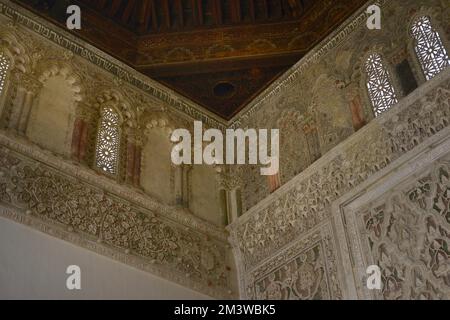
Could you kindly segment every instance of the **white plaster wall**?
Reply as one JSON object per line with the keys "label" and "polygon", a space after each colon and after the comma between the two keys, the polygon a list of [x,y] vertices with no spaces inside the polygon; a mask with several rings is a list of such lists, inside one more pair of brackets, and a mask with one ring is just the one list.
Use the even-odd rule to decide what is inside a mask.
{"label": "white plaster wall", "polygon": [[[206,296],[139,270],[49,236],[6,219],[0,217],[0,299],[134,299],[184,299],[193,300],[210,298]],[[82,291],[70,291],[66,289],[66,280],[68,276],[65,272],[69,265],[78,265],[81,269],[81,281]]]}

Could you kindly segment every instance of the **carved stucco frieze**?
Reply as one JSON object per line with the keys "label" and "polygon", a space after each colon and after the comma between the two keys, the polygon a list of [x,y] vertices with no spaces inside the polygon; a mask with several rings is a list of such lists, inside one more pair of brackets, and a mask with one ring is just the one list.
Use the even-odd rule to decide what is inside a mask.
{"label": "carved stucco frieze", "polygon": [[[343,219],[345,228],[337,227],[342,249],[348,244],[348,251],[351,257],[352,266],[341,272],[355,276],[356,297],[368,299],[448,299],[450,295],[450,254],[448,247],[450,240],[449,197],[450,183],[450,161],[449,150],[450,142],[447,129],[446,138],[437,141],[427,149],[418,154],[408,163],[396,168],[396,177],[385,177],[367,187],[356,195],[348,195],[348,200],[343,199],[341,210],[336,211],[334,219]],[[368,290],[364,285],[366,278],[365,270],[369,264],[380,266],[382,286],[380,290]]]}
{"label": "carved stucco frieze", "polygon": [[246,297],[252,299],[267,300],[315,300],[342,299],[343,297],[338,280],[337,271],[337,266],[333,236],[330,224],[326,224],[313,232],[307,234],[300,240],[296,242],[260,266],[249,272],[247,278]]}
{"label": "carved stucco frieze", "polygon": [[[256,173],[242,180],[243,167],[217,176],[225,190],[243,186],[244,205],[249,211],[230,226],[231,239],[240,271],[241,296],[250,298],[311,299],[339,299],[344,297],[344,281],[339,274],[334,236],[329,222],[332,203],[408,152],[447,128],[450,121],[450,93],[449,71],[422,86],[385,115],[378,118],[332,150],[276,192],[263,200],[255,196],[261,190],[268,194],[265,179]],[[84,167],[80,169],[37,148],[2,134],[0,138],[0,160],[4,169],[0,173],[0,202],[9,205],[11,210],[2,210],[3,215],[98,252],[115,258],[214,296],[229,297],[232,284],[227,256],[226,233],[183,212],[160,204],[137,192],[97,176]],[[16,72],[27,72],[26,79],[38,79],[51,67],[53,59],[73,76],[87,100],[82,102],[80,115],[95,127],[98,120],[98,93],[117,92],[126,102],[125,115],[135,137],[145,136],[145,129],[162,119],[153,117],[155,109],[170,113],[166,105],[184,113],[178,123],[189,123],[192,118],[205,121],[208,126],[223,129],[224,125],[160,86],[132,72],[102,53],[67,34],[52,31],[43,20],[21,10],[9,1],[0,0],[0,18],[15,22],[7,27],[19,36],[25,48],[16,51],[21,53]],[[368,40],[368,33],[362,31],[366,17],[363,8],[269,88],[232,121],[231,126],[261,127],[269,124],[289,128],[294,126],[288,121],[297,119],[298,129],[304,121],[311,125],[320,92],[309,93],[308,86],[321,75],[326,76],[335,93],[341,97],[339,104],[361,92],[359,83],[361,71],[355,62]],[[390,247],[423,262],[428,268],[410,269],[408,275],[418,284],[412,298],[445,297],[448,284],[447,256],[442,239],[448,236],[448,229],[435,228],[425,241],[429,253],[418,252],[401,243],[401,237],[387,239]],[[403,13],[394,23],[388,23],[376,38],[391,62],[405,56],[403,51],[398,52],[397,43],[387,41],[386,34],[392,34],[399,41],[405,42],[407,33],[397,21],[408,22],[410,15]],[[388,260],[379,251],[370,254],[393,273],[383,277],[388,286],[382,298],[405,297],[405,286],[400,289],[402,278],[391,275],[404,269],[404,262]],[[407,220],[418,214],[398,195],[389,201],[396,204],[389,207],[378,206],[362,212],[360,216],[371,218],[381,215]],[[351,134],[350,122],[346,121],[342,128],[325,135],[334,139],[323,151],[327,151]],[[293,146],[297,163],[287,163],[289,179],[316,159],[312,155],[304,164]],[[447,200],[446,182],[440,181],[441,191],[436,207],[442,209]],[[407,194],[417,198],[419,207],[434,201],[415,195],[416,190]],[[399,9],[395,2],[379,1],[385,10]],[[420,232],[431,231],[433,224],[423,224]],[[361,40],[359,46],[352,48],[354,38]],[[427,187],[419,186],[421,192],[427,194]],[[404,226],[398,224],[392,227],[402,231]],[[369,235],[375,244],[377,233]],[[323,108],[328,107],[324,101],[319,101]],[[411,6],[411,0],[401,4]],[[284,94],[290,90],[296,94]]]}
{"label": "carved stucco frieze", "polygon": [[43,85],[41,81],[31,75],[19,72],[15,73],[11,80],[13,82],[17,85],[34,94],[35,95],[37,95],[42,86]]}

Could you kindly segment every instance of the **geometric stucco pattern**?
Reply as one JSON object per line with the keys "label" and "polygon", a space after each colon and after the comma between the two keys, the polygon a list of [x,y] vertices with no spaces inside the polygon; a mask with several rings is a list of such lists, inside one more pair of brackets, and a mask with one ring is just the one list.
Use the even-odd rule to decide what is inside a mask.
{"label": "geometric stucco pattern", "polygon": [[[298,241],[300,235],[307,234],[329,220],[331,213],[331,204],[337,199],[401,156],[449,126],[450,122],[450,73],[447,69],[436,79],[424,85],[420,91],[406,98],[384,116],[372,121],[362,130],[354,135],[326,157],[322,158],[298,176],[282,187],[277,193],[272,195],[251,209],[236,223],[229,227],[241,271],[241,290],[252,296],[250,290],[257,290],[273,291],[276,286],[283,287],[280,283],[281,272],[277,271],[262,282],[253,283],[256,279],[251,275],[255,268],[261,267],[261,262],[269,257],[277,256],[280,251]],[[285,259],[278,259],[276,270],[284,265],[291,270],[302,268],[296,263],[295,269],[290,261],[295,258],[288,254]],[[317,248],[315,253],[306,254],[302,260],[308,261],[313,255],[317,257],[316,262],[309,265],[319,268],[322,257]],[[290,282],[294,281],[294,278],[284,275]],[[306,247],[295,252],[305,251]]]}
{"label": "geometric stucco pattern", "polygon": [[[342,240],[340,245],[349,255],[347,261],[343,261],[346,276],[352,274],[355,280],[353,296],[366,299],[446,299],[450,298],[449,267],[449,253],[448,246],[450,239],[449,207],[450,173],[450,137],[448,127],[445,135],[436,138],[421,151],[405,162],[401,162],[395,168],[395,175],[380,177],[340,200],[334,213],[338,238]],[[375,264],[381,268],[382,290],[369,290],[364,286],[367,277],[366,266]]]}
{"label": "geometric stucco pattern", "polygon": [[[136,258],[140,261],[136,266],[145,269],[151,269],[153,273],[161,275],[171,280],[217,297],[230,297],[231,269],[227,258],[227,243],[212,238],[207,234],[201,233],[150,210],[146,209],[131,201],[105,191],[101,183],[95,185],[85,182],[78,177],[69,175],[33,159],[28,155],[14,151],[2,143],[0,150],[0,202],[12,210],[8,214],[2,210],[2,214],[19,221],[26,219],[42,223],[52,230],[78,235],[84,240],[79,243],[83,246],[93,246],[116,249],[126,257],[125,262],[133,264]],[[8,140],[2,136],[3,143]]]}
{"label": "geometric stucco pattern", "polygon": [[386,195],[366,206],[357,213],[361,227],[361,234],[366,235],[369,249],[368,253],[372,258],[375,264],[379,265],[382,271],[382,279],[383,287],[377,298],[388,299],[448,299],[450,295],[450,163],[450,156],[434,165],[430,171],[419,178],[408,183],[400,190],[392,194]]}
{"label": "geometric stucco pattern", "polygon": [[247,289],[247,298],[256,299],[296,300],[341,299],[342,295],[337,278],[337,272],[331,226],[327,224],[317,231],[305,237],[286,250],[261,266],[250,272],[248,282],[252,284]]}

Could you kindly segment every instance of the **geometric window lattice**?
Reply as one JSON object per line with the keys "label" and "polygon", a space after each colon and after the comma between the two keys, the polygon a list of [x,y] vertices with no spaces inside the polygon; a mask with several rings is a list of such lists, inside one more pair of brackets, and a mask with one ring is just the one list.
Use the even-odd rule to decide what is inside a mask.
{"label": "geometric window lattice", "polygon": [[1,95],[3,91],[5,86],[6,78],[9,67],[9,61],[4,55],[0,53],[0,95]]}
{"label": "geometric window lattice", "polygon": [[365,65],[365,70],[367,74],[367,86],[370,99],[372,103],[374,115],[377,117],[397,103],[398,101],[389,73],[383,64],[381,56],[378,54],[371,54],[368,58]]}
{"label": "geometric window lattice", "polygon": [[117,172],[120,144],[120,129],[119,127],[120,123],[119,116],[110,106],[103,109],[102,117],[97,138],[96,155],[96,166],[102,170],[103,172],[115,175]]}
{"label": "geometric window lattice", "polygon": [[426,16],[422,16],[417,18],[412,25],[411,30],[413,36],[415,40],[415,51],[425,76],[428,81],[437,75],[450,65],[450,59],[439,34],[432,26],[430,18]]}

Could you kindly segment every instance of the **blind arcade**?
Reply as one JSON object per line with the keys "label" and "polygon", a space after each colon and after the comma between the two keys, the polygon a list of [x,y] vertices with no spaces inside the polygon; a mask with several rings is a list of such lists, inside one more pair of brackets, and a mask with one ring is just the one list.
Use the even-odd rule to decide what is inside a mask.
{"label": "blind arcade", "polygon": [[[222,131],[215,129],[208,129],[203,134],[203,124],[199,121],[194,121],[194,134],[193,145],[191,134],[188,129],[177,129],[172,133],[171,140],[173,143],[177,143],[172,150],[171,157],[173,164],[177,165],[186,164],[197,164],[218,165],[225,164],[229,165],[238,164],[240,165],[245,164],[255,165],[259,164],[263,166],[260,170],[261,175],[271,176],[277,174],[279,169],[279,129],[270,129],[270,136],[271,144],[269,150],[268,143],[268,129],[248,129],[244,131],[243,129],[229,129],[225,130],[225,140]],[[203,147],[204,142],[209,143],[204,149]],[[192,144],[194,150],[192,155]]]}

